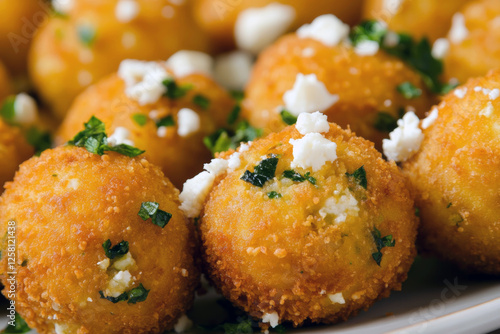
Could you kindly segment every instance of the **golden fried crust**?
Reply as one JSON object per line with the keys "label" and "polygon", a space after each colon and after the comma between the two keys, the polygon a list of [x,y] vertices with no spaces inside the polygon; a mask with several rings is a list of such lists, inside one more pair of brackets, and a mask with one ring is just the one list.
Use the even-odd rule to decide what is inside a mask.
{"label": "golden fried crust", "polygon": [[[233,35],[235,23],[240,13],[249,8],[257,8],[266,6],[276,1],[264,0],[245,0],[233,1],[203,0],[194,0],[194,14],[196,19],[199,24],[208,34],[218,49],[223,50],[234,48],[235,44]],[[296,16],[290,30],[295,30],[302,25],[310,22],[315,18],[323,14],[334,14],[346,23],[353,25],[357,23],[360,17],[362,0],[353,0],[348,2],[344,2],[327,0],[316,0],[312,6],[308,0],[280,0],[279,3],[291,6],[295,9]]]}
{"label": "golden fried crust", "polygon": [[386,22],[391,30],[407,33],[418,39],[426,37],[432,42],[439,38],[446,36],[450,28],[453,15],[461,9],[466,2],[471,2],[471,0],[445,0],[441,1],[429,0],[410,0],[396,1],[374,0],[365,0],[365,4],[363,10],[363,17],[366,19],[376,19]]}
{"label": "golden fried crust", "polygon": [[[56,116],[63,118],[74,98],[89,85],[117,70],[122,59],[132,59],[151,60],[166,59],[176,51],[183,49],[207,51],[209,46],[201,31],[191,18],[189,2],[178,6],[172,4],[167,0],[138,0],[140,11],[137,17],[126,24],[118,21],[115,16],[115,8],[118,0],[108,1],[80,0],[75,2],[75,8],[66,18],[52,17],[36,34],[30,54],[30,73],[36,87],[44,100],[54,109]],[[82,42],[79,32],[84,27],[90,30],[90,43]],[[173,17],[164,17],[165,7],[171,8],[168,11]],[[92,41],[92,31],[95,31],[95,39]]]}
{"label": "golden fried crust", "polygon": [[[22,164],[13,182],[6,185],[7,190],[0,199],[0,234],[6,236],[8,221],[16,221],[17,255],[16,263],[17,277],[16,308],[26,321],[40,333],[53,333],[55,324],[68,326],[79,333],[160,333],[172,327],[176,320],[192,303],[194,287],[200,275],[193,262],[194,243],[191,226],[178,208],[178,192],[158,168],[141,157],[131,158],[113,153],[101,156],[91,154],[82,148],[60,147],[45,152],[38,158],[33,158]],[[137,263],[129,270],[134,278],[134,287],[141,283],[150,291],[146,301],[135,304],[124,302],[113,303],[100,297],[98,292],[105,289],[110,279],[110,270],[101,269],[97,263],[107,258],[101,245],[108,239],[115,245],[123,240],[130,242],[130,253]],[[172,214],[171,222],[163,229],[151,222],[142,220],[138,215],[142,202],[159,202],[159,208]],[[3,282],[6,286],[7,256],[1,260]],[[3,254],[7,254],[5,237],[2,242]]]}
{"label": "golden fried crust", "polygon": [[[131,139],[138,148],[146,150],[145,157],[152,162],[161,167],[169,179],[178,187],[182,187],[184,181],[200,172],[204,162],[209,161],[211,156],[209,151],[203,144],[203,137],[213,133],[218,127],[222,127],[225,123],[228,115],[235,103],[226,91],[221,88],[210,79],[202,75],[192,75],[176,80],[179,85],[190,84],[194,87],[182,98],[174,100],[162,97],[157,103],[142,106],[125,95],[125,84],[117,75],[113,75],[90,87],[77,98],[59,130],[56,141],[61,144],[73,138],[77,133],[83,129],[83,123],[88,121],[93,114],[105,123],[108,136],[112,134],[117,127],[126,127],[131,133]],[[186,137],[178,136],[176,126],[169,127],[165,137],[159,137],[157,133],[157,124],[148,116],[152,110],[156,110],[160,118],[172,115],[177,126],[177,114],[181,108],[189,108],[197,112],[200,118],[200,130]],[[210,106],[207,110],[203,110],[197,105],[193,103],[193,97],[198,94],[202,94],[210,100]],[[143,127],[136,123],[133,118],[136,113],[148,117],[147,122]]]}
{"label": "golden fried crust", "polygon": [[[377,299],[388,296],[391,290],[400,289],[416,253],[415,246],[417,219],[414,214],[413,203],[405,180],[394,163],[386,163],[370,143],[332,124],[326,137],[336,143],[338,159],[333,163],[328,163],[316,172],[299,168],[294,169],[303,175],[307,170],[317,180],[315,187],[309,182],[298,183],[281,177],[283,171],[289,169],[293,154],[288,140],[302,138],[294,126],[253,143],[250,150],[241,154],[242,166],[218,181],[211,191],[201,216],[200,225],[203,252],[208,275],[225,297],[257,319],[262,319],[263,314],[277,312],[281,322],[289,321],[298,326],[308,319],[313,322],[332,323],[340,321],[371,305]],[[319,212],[328,197],[339,196],[338,192],[352,194],[358,201],[359,215],[348,215],[346,221],[335,224],[331,215],[321,218]],[[239,179],[246,169],[251,169],[267,154],[279,154],[279,161],[275,178],[261,189]],[[371,233],[376,226],[383,236],[392,235],[396,243],[394,248],[382,248],[383,257],[380,268],[372,257],[376,247]],[[361,166],[365,167],[368,184],[367,190],[353,182],[345,173],[352,173]],[[346,304],[331,303],[328,294],[343,293]],[[277,191],[283,198],[268,199],[268,191]]]}
{"label": "golden fried crust", "polygon": [[38,25],[41,24],[50,11],[49,4],[41,0],[28,0],[18,1],[0,0],[0,13],[2,13],[2,20],[0,20],[0,59],[5,63],[12,75],[26,74],[27,70],[27,58],[28,52],[33,35]]}
{"label": "golden fried crust", "polygon": [[[500,71],[490,73],[486,77],[470,80],[464,87],[468,90],[463,100],[452,93],[445,97],[439,108],[439,117],[431,127],[424,131],[425,138],[418,153],[403,165],[405,173],[409,178],[417,192],[416,204],[420,209],[422,223],[420,229],[420,241],[424,249],[467,269],[477,272],[500,274],[500,245],[498,241],[500,237],[500,193],[498,189],[500,182],[500,99],[492,100],[481,91],[475,92],[474,87],[493,89],[500,87]],[[492,111],[490,116],[483,115]]]}
{"label": "golden fried crust", "polygon": [[28,159],[34,154],[34,150],[32,146],[28,144],[24,136],[19,128],[7,125],[0,117],[0,162],[1,160],[0,169],[0,193],[3,192],[3,186],[6,181],[11,181],[19,165],[24,161]]}
{"label": "golden fried crust", "polygon": [[451,43],[450,51],[445,59],[445,73],[448,78],[456,78],[461,82],[465,82],[470,78],[486,75],[491,69],[500,68],[500,27],[497,19],[500,15],[500,2],[493,0],[483,0],[479,1],[472,1],[460,11],[465,16],[465,24],[469,32],[467,36],[461,43],[457,44]]}
{"label": "golden fried crust", "polygon": [[0,106],[3,104],[4,100],[12,91],[12,89],[9,76],[4,66],[1,61],[0,64]]}
{"label": "golden fried crust", "polygon": [[[321,111],[333,122],[344,128],[348,125],[357,135],[375,142],[377,148],[381,149],[382,138],[387,137],[387,133],[378,131],[374,126],[378,112],[385,111],[398,118],[400,107],[412,106],[420,116],[432,105],[432,98],[426,91],[420,77],[400,61],[380,51],[375,56],[359,56],[350,48],[343,46],[329,47],[315,40],[298,38],[294,33],[281,39],[261,54],[246,89],[246,98],[243,103],[245,115],[254,126],[260,127],[272,132],[279,131],[286,126],[277,110],[284,105],[283,94],[294,86],[297,74],[316,74],[318,80],[324,83],[328,91],[339,96],[339,101],[327,110]],[[409,81],[424,92],[421,97],[409,100],[396,91],[397,85]],[[307,49],[315,50],[311,57],[303,57],[303,51]]]}

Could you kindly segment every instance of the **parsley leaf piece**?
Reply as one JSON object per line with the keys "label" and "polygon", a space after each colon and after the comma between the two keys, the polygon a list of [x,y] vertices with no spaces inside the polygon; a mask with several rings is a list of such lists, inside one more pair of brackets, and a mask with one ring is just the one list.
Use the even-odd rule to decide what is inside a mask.
{"label": "parsley leaf piece", "polygon": [[415,215],[416,217],[420,217],[420,209],[417,207],[415,207]]}
{"label": "parsley leaf piece", "polygon": [[230,91],[230,94],[232,98],[238,102],[241,102],[244,98],[244,92],[242,91]]}
{"label": "parsley leaf piece", "polygon": [[156,202],[143,202],[139,211],[138,215],[144,220],[151,218],[153,223],[154,224],[163,228],[167,225],[171,218],[172,214],[159,209],[159,204]]}
{"label": "parsley leaf piece", "polygon": [[297,121],[297,117],[295,117],[295,116],[285,109],[283,109],[280,114],[282,119],[285,124],[290,125],[294,125]]}
{"label": "parsley leaf piece", "polygon": [[397,91],[401,94],[407,99],[412,99],[420,97],[422,94],[422,90],[410,82],[405,82],[397,86]]}
{"label": "parsley leaf piece", "polygon": [[0,110],[0,115],[7,123],[11,124],[11,123],[15,116],[15,110],[14,106],[16,98],[16,96],[9,96],[4,102],[1,109]]}
{"label": "parsley leaf piece", "polygon": [[112,247],[111,248],[112,243],[111,243],[110,239],[107,239],[102,245],[106,255],[109,259],[119,258],[128,253],[129,249],[129,245],[128,241],[122,241],[116,245]]}
{"label": "parsley leaf piece", "polygon": [[72,145],[82,147],[84,144],[86,139],[93,136],[105,134],[105,126],[103,122],[98,119],[94,116],[92,116],[87,123],[84,124],[84,130],[80,131],[71,141],[67,142]]}
{"label": "parsley leaf piece", "polygon": [[225,129],[220,129],[216,131],[216,132],[209,136],[204,137],[203,141],[206,147],[211,151],[214,156],[215,153],[224,152],[230,149],[232,145],[232,141],[228,133]]}
{"label": "parsley leaf piece", "polygon": [[127,292],[125,292],[121,294],[117,297],[105,296],[103,292],[104,291],[99,291],[100,297],[102,299],[106,299],[112,302],[113,303],[117,303],[121,301],[125,301],[128,299],[128,295]]}
{"label": "parsley leaf piece", "polygon": [[144,153],[146,151],[124,144],[119,144],[121,145],[111,146],[105,145],[100,148],[104,151],[111,151],[124,155],[128,157],[135,157]]}
{"label": "parsley leaf piece", "polygon": [[141,282],[138,287],[134,288],[128,292],[128,301],[127,303],[131,304],[135,304],[138,302],[142,302],[146,300],[150,290],[145,289]]}
{"label": "parsley leaf piece", "polygon": [[35,151],[35,156],[39,156],[44,151],[52,147],[52,142],[51,133],[42,131],[35,127],[31,127],[26,133],[26,138],[29,144],[34,147]]}
{"label": "parsley leaf piece", "polygon": [[175,121],[172,115],[167,115],[169,116],[166,116],[157,121],[156,124],[158,128],[162,126],[168,127],[175,126]]}
{"label": "parsley leaf piece", "polygon": [[235,105],[228,117],[227,119],[227,123],[230,125],[232,125],[235,123],[239,116],[241,112],[241,106],[239,105]]}
{"label": "parsley leaf piece", "polygon": [[220,326],[222,330],[223,330],[225,334],[247,334],[254,333],[253,329],[252,328],[252,321],[250,318],[237,323],[225,323],[221,325]]}
{"label": "parsley leaf piece", "polygon": [[282,195],[279,193],[275,191],[270,191],[272,192],[268,192],[267,195],[270,199],[281,198],[282,198]]}
{"label": "parsley leaf piece", "polygon": [[317,181],[314,177],[310,176],[310,172],[307,172],[303,175],[293,170],[285,170],[283,173],[283,177],[290,179],[296,182],[303,182],[307,180],[309,182],[315,186]]}
{"label": "parsley leaf piece", "polygon": [[398,126],[397,123],[397,119],[389,113],[387,112],[378,112],[376,116],[375,122],[374,125],[375,129],[376,129],[381,132],[386,132],[388,133],[394,130]]}
{"label": "parsley leaf piece", "polygon": [[379,22],[375,20],[369,20],[364,22],[352,28],[349,37],[351,41],[354,46],[358,45],[361,41],[375,41],[381,44],[387,32],[386,28]]}
{"label": "parsley leaf piece", "polygon": [[147,123],[148,117],[146,115],[137,113],[133,115],[132,118],[138,125],[142,127],[143,126]]}
{"label": "parsley leaf piece", "polygon": [[97,34],[96,31],[95,27],[94,27],[90,25],[81,25],[77,26],[77,32],[80,42],[87,47],[91,47],[95,42]]}
{"label": "parsley leaf piece", "polygon": [[163,85],[166,87],[166,91],[165,96],[171,99],[176,99],[184,97],[187,93],[188,91],[192,89],[192,85],[186,84],[188,85],[185,85],[179,86],[173,78],[168,78],[163,81]]}
{"label": "parsley leaf piece", "polygon": [[271,155],[271,157],[263,160],[256,166],[254,168],[254,172],[251,172],[247,169],[244,174],[240,179],[244,181],[250,183],[255,186],[262,188],[266,182],[274,178],[277,166],[279,159],[275,155]]}
{"label": "parsley leaf piece", "polygon": [[204,110],[207,110],[210,106],[210,101],[206,96],[199,94],[198,94],[193,97],[193,103],[197,105]]}
{"label": "parsley leaf piece", "polygon": [[381,237],[381,233],[377,228],[373,228],[375,229],[371,232],[374,239],[377,250],[377,252],[372,253],[372,257],[376,262],[379,267],[382,259],[382,255],[381,250],[385,247],[394,247],[395,245],[395,240],[392,239],[392,235],[388,235],[384,237]]}
{"label": "parsley leaf piece", "polygon": [[230,149],[236,149],[242,143],[252,141],[261,136],[263,130],[252,127],[247,121],[240,121],[237,125],[235,130],[227,129],[220,129],[215,132],[211,135],[205,137],[203,141],[206,147],[215,155],[215,153],[224,152]]}
{"label": "parsley leaf piece", "polygon": [[345,174],[349,177],[353,177],[357,183],[365,189],[367,189],[367,183],[366,172],[364,166],[365,165],[363,165],[352,173],[352,174],[346,172]]}
{"label": "parsley leaf piece", "polygon": [[14,326],[11,325],[12,321],[9,321],[7,327],[0,333],[11,334],[20,334],[27,333],[31,330],[23,318],[16,312],[14,322]]}

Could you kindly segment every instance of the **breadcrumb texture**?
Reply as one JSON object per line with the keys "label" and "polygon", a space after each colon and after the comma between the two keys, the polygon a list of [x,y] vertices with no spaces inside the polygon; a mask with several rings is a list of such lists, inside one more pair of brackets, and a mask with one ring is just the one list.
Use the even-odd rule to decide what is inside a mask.
{"label": "breadcrumb texture", "polygon": [[[83,92],[76,100],[58,131],[56,138],[57,143],[61,144],[70,140],[83,129],[83,125],[93,115],[105,123],[108,136],[112,134],[117,127],[123,127],[129,130],[131,134],[130,138],[136,147],[146,151],[143,156],[160,167],[169,179],[179,188],[188,179],[201,171],[204,163],[209,161],[211,157],[210,151],[203,145],[203,137],[211,134],[218,128],[224,126],[228,115],[235,103],[226,91],[220,87],[212,80],[202,75],[194,74],[175,80],[179,86],[188,84],[193,86],[184,97],[177,99],[162,98],[155,103],[142,106],[125,94],[125,84],[115,73]],[[189,108],[197,112],[200,119],[200,129],[191,135],[184,137],[179,136],[177,132],[179,123],[177,117],[178,111],[183,108]],[[154,109],[158,119],[172,115],[176,125],[167,128],[164,137],[158,136],[158,129],[154,120],[150,118],[150,113]],[[203,110],[193,102],[193,96],[201,94],[209,99],[210,105],[207,110]],[[133,118],[137,114],[147,117],[147,123],[142,126],[136,123]]]}
{"label": "breadcrumb texture", "polygon": [[[380,150],[382,139],[388,137],[388,133],[379,131],[374,127],[378,112],[383,111],[389,113],[395,118],[399,118],[399,109],[409,106],[413,107],[418,115],[422,115],[431,106],[433,102],[418,74],[414,72],[399,60],[380,51],[372,56],[361,56],[356,54],[352,48],[342,45],[329,47],[313,39],[301,39],[294,34],[283,37],[260,55],[246,90],[246,97],[243,103],[243,114],[254,126],[266,129],[267,132],[276,132],[286,127],[279,112],[284,104],[283,94],[293,87],[298,73],[316,75],[318,80],[324,83],[328,91],[339,96],[339,100],[328,109],[320,111],[328,116],[328,120],[345,128],[349,125],[356,134],[375,143]],[[423,91],[422,97],[406,100],[395,88],[405,82],[410,82]],[[315,50],[311,57],[303,57],[303,51],[309,49]]]}
{"label": "breadcrumb texture", "polygon": [[[17,254],[16,263],[17,276],[16,308],[29,325],[40,333],[54,333],[55,324],[69,328],[75,333],[159,333],[172,328],[176,321],[191,305],[195,286],[200,276],[193,259],[194,249],[193,229],[179,209],[178,192],[164,176],[160,169],[142,158],[130,158],[113,153],[101,156],[90,154],[85,149],[73,147],[61,147],[44,152],[39,158],[33,158],[22,164],[13,182],[6,185],[7,190],[0,199],[0,234],[6,236],[8,221],[16,221]],[[132,304],[123,301],[116,303],[100,298],[99,291],[105,289],[113,273],[111,268],[102,269],[97,263],[107,258],[102,245],[109,238],[113,246],[124,240],[129,242],[129,251],[136,263],[128,269],[133,278],[133,288],[140,283],[150,291],[146,301]],[[143,221],[138,215],[141,204],[146,201],[159,202],[159,208],[172,214],[171,222],[163,229],[149,221]],[[1,259],[2,281],[6,286],[7,256]],[[7,255],[7,237],[2,239],[2,253]]]}
{"label": "breadcrumb texture", "polygon": [[[500,274],[500,245],[498,241],[500,237],[500,194],[498,186],[500,182],[500,97],[493,101],[481,91],[476,92],[473,88],[478,87],[493,89],[500,86],[500,71],[495,71],[484,77],[471,80],[464,86],[468,91],[462,100],[452,93],[446,96],[439,107],[439,117],[433,125],[424,131],[425,137],[419,152],[403,165],[404,171],[416,191],[416,205],[420,210],[421,222],[419,238],[423,249],[473,272]],[[491,116],[486,116],[487,110],[491,110]]]}
{"label": "breadcrumb texture", "polygon": [[[338,145],[336,162],[327,162],[319,171],[309,174],[316,179],[316,186],[307,181],[300,183],[281,177],[284,170],[289,170],[293,155],[289,140],[302,138],[294,126],[253,143],[249,150],[241,154],[241,167],[219,179],[210,193],[200,218],[202,249],[208,275],[225,297],[257,319],[262,319],[263,315],[277,312],[280,322],[290,322],[297,327],[308,321],[315,323],[333,323],[344,320],[362,309],[366,309],[377,299],[388,296],[392,290],[399,290],[414,259],[417,222],[407,184],[396,165],[383,160],[372,144],[331,123],[327,137]],[[275,178],[259,188],[239,179],[247,169],[251,170],[268,154],[278,154],[279,160]],[[327,199],[348,193],[355,198],[359,211],[355,214],[348,214],[344,222],[336,224],[334,215],[321,216],[320,211]],[[392,235],[396,246],[382,249],[383,257],[379,267],[371,256],[377,250],[371,233],[376,227],[383,236]],[[344,174],[352,173],[362,165],[366,171],[368,186],[366,190]],[[333,303],[329,296],[342,292],[345,304]],[[266,194],[275,191],[283,197],[271,199]],[[295,171],[304,175],[308,170],[295,167]]]}

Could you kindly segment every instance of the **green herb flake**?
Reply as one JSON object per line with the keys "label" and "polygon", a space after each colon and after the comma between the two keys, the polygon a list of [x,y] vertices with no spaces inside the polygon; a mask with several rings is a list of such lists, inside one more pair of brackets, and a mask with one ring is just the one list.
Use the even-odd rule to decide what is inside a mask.
{"label": "green herb flake", "polygon": [[449,204],[448,202],[448,206],[447,204],[446,208],[450,208],[452,205],[451,201]]}
{"label": "green herb flake", "polygon": [[199,94],[198,94],[193,97],[193,103],[197,105],[204,110],[207,110],[210,106],[210,101],[206,96]]}
{"label": "green herb flake", "polygon": [[262,130],[253,127],[246,121],[240,121],[237,125],[235,130],[227,129],[220,129],[215,132],[211,135],[205,137],[203,141],[206,147],[211,151],[213,155],[220,152],[224,152],[230,149],[234,149],[238,148],[241,143],[249,142],[254,140],[262,135]]}
{"label": "green herb flake", "polygon": [[44,151],[52,147],[52,138],[49,132],[42,131],[35,127],[31,127],[25,134],[27,142],[34,147],[35,151],[35,156],[39,156]]}
{"label": "green herb flake", "polygon": [[282,177],[290,179],[296,182],[303,182],[307,180],[309,182],[314,185],[316,185],[317,181],[314,177],[310,176],[310,172],[307,172],[303,175],[293,170],[284,170]]}
{"label": "green herb flake", "polygon": [[375,230],[371,232],[375,242],[377,250],[378,251],[371,254],[373,258],[379,266],[381,262],[383,254],[382,255],[381,250],[385,247],[394,247],[395,245],[395,240],[392,239],[392,235],[388,235],[384,237],[381,237],[381,232],[376,228],[373,229]]}
{"label": "green herb flake", "polygon": [[22,261],[21,266],[22,267],[26,267],[28,263],[28,260],[26,259]]}
{"label": "green herb flake", "polygon": [[381,112],[377,113],[376,118],[374,124],[375,129],[376,129],[381,132],[386,132],[388,133],[394,130],[398,126],[397,123],[397,119],[393,116],[387,112]]}
{"label": "green herb flake", "polygon": [[137,124],[142,127],[142,126],[146,125],[147,121],[148,121],[148,117],[145,115],[137,113],[132,116],[132,118],[135,122]]}
{"label": "green herb flake", "polygon": [[269,199],[282,198],[282,195],[279,193],[275,191],[270,191],[272,192],[268,192],[267,195]]}
{"label": "green herb flake", "polygon": [[240,179],[244,181],[250,183],[255,186],[262,188],[266,182],[274,178],[275,177],[275,173],[279,159],[275,155],[271,155],[271,157],[263,160],[256,166],[254,168],[254,172],[251,172],[247,169],[244,174]]}
{"label": "green herb flake", "polygon": [[171,127],[176,125],[175,121],[172,115],[168,115],[160,119],[156,122],[156,124],[158,128],[163,126],[166,127]]}
{"label": "green herb flake", "polygon": [[7,327],[0,333],[11,334],[20,334],[27,333],[31,330],[23,318],[16,312],[15,315],[14,321],[10,320],[9,321]]}
{"label": "green herb flake", "polygon": [[173,78],[168,78],[163,81],[163,85],[166,87],[166,91],[165,96],[171,99],[178,99],[184,97],[187,93],[187,92],[193,88],[193,86],[189,84],[179,86]]}
{"label": "green herb flake", "polygon": [[225,323],[219,326],[222,331],[226,334],[247,334],[254,333],[253,329],[252,328],[252,321],[250,318],[237,323]]}
{"label": "green herb flake", "polygon": [[295,116],[285,109],[283,109],[280,114],[282,119],[285,124],[290,125],[294,125],[297,121],[297,117],[295,117]]}
{"label": "green herb flake", "polygon": [[107,239],[102,245],[106,255],[109,259],[119,258],[128,253],[129,249],[129,245],[128,241],[122,241],[116,245],[112,247],[111,248],[112,243],[111,243],[110,239]]}
{"label": "green herb flake", "polygon": [[11,122],[12,122],[15,116],[15,110],[14,106],[15,104],[16,96],[9,96],[4,102],[1,109],[0,110],[0,115],[7,123],[12,124]]}
{"label": "green herb flake", "polygon": [[100,297],[102,299],[107,299],[107,300],[112,302],[113,303],[117,303],[122,301],[126,301],[128,299],[128,295],[127,292],[125,292],[121,294],[117,297],[105,296],[103,292],[104,291],[99,291]]}
{"label": "green herb flake", "polygon": [[150,290],[145,289],[141,282],[139,286],[133,289],[128,292],[128,301],[127,303],[131,304],[135,304],[138,302],[142,302],[146,300]]}
{"label": "green herb flake", "polygon": [[172,217],[172,214],[159,209],[159,204],[155,202],[143,202],[139,211],[138,214],[143,220],[147,220],[150,218],[154,224],[162,228],[166,226]]}
{"label": "green herb flake", "polygon": [[239,116],[241,112],[241,106],[239,105],[235,105],[228,117],[227,122],[229,125],[233,125],[239,117]]}
{"label": "green herb flake", "polygon": [[351,41],[354,46],[358,45],[361,41],[375,41],[381,44],[388,30],[379,22],[375,20],[369,20],[364,22],[352,28],[349,37]]}
{"label": "green herb flake", "polygon": [[239,91],[235,90],[237,91],[230,91],[230,94],[232,98],[238,102],[241,102],[244,98],[244,93],[243,91]]}
{"label": "green herb flake", "polygon": [[224,152],[230,149],[232,145],[232,141],[227,131],[222,128],[211,135],[204,137],[203,141],[206,147],[211,151],[213,155],[220,152]]}
{"label": "green herb flake", "polygon": [[422,90],[410,82],[405,82],[397,86],[397,91],[407,99],[412,99],[420,97],[422,94]]}
{"label": "green herb flake", "polygon": [[78,26],[77,27],[77,32],[80,42],[87,47],[92,47],[92,46],[95,42],[97,34],[96,31],[95,27],[94,27],[90,25],[80,25]]}
{"label": "green herb flake", "polygon": [[346,172],[346,176],[349,177],[353,177],[357,184],[358,184],[364,188],[365,189],[367,189],[367,183],[366,172],[364,166],[365,165],[363,165],[352,173],[353,174],[347,173]]}
{"label": "green herb flake", "polygon": [[417,207],[415,207],[415,215],[416,217],[420,217],[420,209]]}

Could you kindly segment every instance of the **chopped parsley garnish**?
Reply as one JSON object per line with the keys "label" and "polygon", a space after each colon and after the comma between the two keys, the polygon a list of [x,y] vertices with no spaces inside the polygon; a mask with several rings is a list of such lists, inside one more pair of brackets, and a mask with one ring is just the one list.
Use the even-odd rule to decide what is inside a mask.
{"label": "chopped parsley garnish", "polygon": [[145,289],[141,282],[139,286],[133,289],[128,292],[128,303],[131,304],[135,304],[138,302],[142,302],[146,300],[150,290]]}
{"label": "chopped parsley garnish", "polygon": [[197,105],[204,110],[207,110],[210,106],[210,101],[206,96],[199,94],[198,94],[193,97],[193,103]]}
{"label": "chopped parsley garnish", "polygon": [[14,321],[10,320],[8,322],[7,327],[0,333],[11,334],[20,334],[27,333],[31,330],[23,318],[16,312],[15,315]]}
{"label": "chopped parsley garnish", "polygon": [[279,160],[275,155],[271,155],[271,157],[263,160],[256,166],[254,168],[254,172],[251,172],[247,169],[244,174],[240,179],[244,181],[250,183],[255,186],[262,188],[266,182],[274,178],[277,166]]}
{"label": "chopped parsley garnish", "polygon": [[147,123],[148,119],[149,118],[145,115],[137,113],[132,116],[132,118],[138,125],[142,127],[143,126]]}
{"label": "chopped parsley garnish", "polygon": [[106,299],[112,302],[113,303],[117,303],[121,301],[125,301],[128,299],[128,295],[127,292],[125,292],[121,294],[117,297],[107,296],[104,295],[103,291],[99,291],[99,292],[101,299]]}
{"label": "chopped parsley garnish", "polygon": [[354,46],[363,41],[375,41],[380,44],[385,36],[387,32],[386,28],[379,22],[375,20],[369,20],[362,23],[352,28],[349,38]]}
{"label": "chopped parsley garnish", "polygon": [[77,28],[77,33],[80,40],[82,44],[83,44],[87,47],[91,47],[94,43],[96,39],[96,28],[90,25],[79,25]]}
{"label": "chopped parsley garnish", "polygon": [[156,122],[156,124],[158,128],[164,126],[164,127],[168,127],[175,126],[175,121],[172,115],[168,115],[160,119]]}
{"label": "chopped parsley garnish", "polygon": [[449,204],[448,202],[448,206],[447,204],[446,208],[450,208],[452,205],[451,201]]}
{"label": "chopped parsley garnish", "polygon": [[107,239],[102,245],[106,255],[109,259],[119,258],[128,253],[129,249],[129,245],[128,241],[122,241],[111,248],[111,244],[112,246],[110,239]]}
{"label": "chopped parsley garnish", "polygon": [[52,142],[51,133],[42,131],[35,127],[31,127],[26,133],[26,138],[29,144],[34,147],[35,151],[35,156],[39,156],[44,151],[52,147]]}
{"label": "chopped parsley garnish", "polygon": [[390,132],[397,128],[397,119],[389,113],[387,112],[378,112],[376,116],[375,122],[374,125],[375,129],[376,129],[381,132]]}
{"label": "chopped parsley garnish", "polygon": [[365,165],[363,165],[352,173],[352,174],[346,172],[346,175],[349,177],[353,177],[357,184],[358,184],[364,188],[365,189],[367,189],[367,183],[366,172],[364,166]]}
{"label": "chopped parsley garnish", "polygon": [[239,116],[241,112],[241,106],[239,105],[235,105],[228,117],[227,122],[229,125],[233,125],[239,117]]}
{"label": "chopped parsley garnish", "polygon": [[215,155],[215,153],[224,152],[230,149],[235,149],[242,143],[252,141],[261,136],[263,130],[254,128],[246,121],[240,121],[237,126],[235,130],[227,129],[220,129],[211,135],[204,138],[204,143],[207,148]]}
{"label": "chopped parsley garnish", "polygon": [[111,151],[130,157],[134,157],[146,152],[139,149],[125,144],[121,144],[116,146],[111,146],[107,145],[107,136],[105,132],[105,124],[94,116],[92,116],[88,122],[84,124],[85,129],[77,134],[72,140],[67,143],[70,145],[86,148],[89,152],[100,155],[103,155],[105,151]]}
{"label": "chopped parsley garnish", "polygon": [[22,267],[26,267],[28,263],[28,260],[26,259],[22,261],[21,266]]}
{"label": "chopped parsley garnish", "polygon": [[0,115],[7,123],[11,124],[11,123],[15,116],[15,110],[14,106],[16,98],[16,96],[11,96],[7,97],[0,110]]}
{"label": "chopped parsley garnish", "polygon": [[192,89],[192,85],[188,84],[180,86],[178,85],[174,79],[170,78],[163,80],[163,84],[166,88],[166,91],[165,96],[171,99],[176,99],[184,97],[187,93],[188,91]]}
{"label": "chopped parsley garnish", "polygon": [[397,86],[397,91],[407,99],[412,99],[420,97],[422,94],[422,90],[410,82],[405,82]]}
{"label": "chopped parsley garnish", "polygon": [[381,237],[381,232],[376,228],[373,229],[375,230],[371,232],[375,242],[377,250],[378,251],[371,254],[373,258],[379,266],[381,262],[383,254],[382,255],[381,250],[385,247],[394,247],[395,245],[395,240],[392,239],[392,235],[388,235],[384,237]]}
{"label": "chopped parsley garnish", "polygon": [[282,198],[282,195],[279,193],[275,191],[270,191],[272,192],[268,192],[267,195],[270,199],[281,198]]}
{"label": "chopped parsley garnish", "polygon": [[420,217],[420,209],[417,207],[415,207],[415,215],[416,217]]}
{"label": "chopped parsley garnish", "polygon": [[230,91],[230,94],[232,98],[238,102],[241,102],[244,98],[244,92],[242,91]]}
{"label": "chopped parsley garnish", "polygon": [[143,220],[147,220],[151,217],[152,223],[163,228],[166,226],[172,217],[172,214],[159,209],[159,204],[155,202],[143,202],[139,211],[138,214]]}
{"label": "chopped parsley garnish", "polygon": [[314,185],[316,185],[316,181],[317,181],[314,177],[310,176],[310,172],[307,172],[303,175],[293,170],[285,170],[283,173],[283,177],[290,179],[296,182],[303,182],[307,180],[309,182]]}
{"label": "chopped parsley garnish", "polygon": [[292,125],[296,123],[297,121],[297,117],[296,117],[288,111],[285,109],[283,109],[280,114],[282,119],[284,123],[288,125]]}
{"label": "chopped parsley garnish", "polygon": [[252,322],[251,317],[247,319],[242,321],[238,323],[225,323],[221,325],[220,324],[220,329],[224,331],[225,334],[247,334],[254,333],[254,332],[252,328]]}

